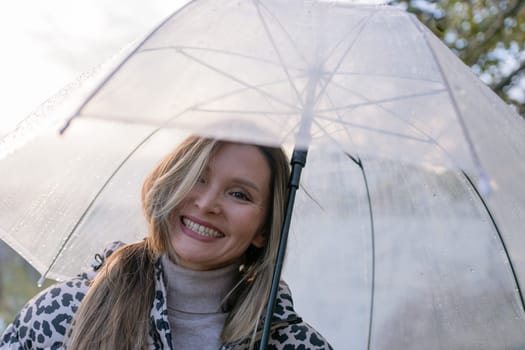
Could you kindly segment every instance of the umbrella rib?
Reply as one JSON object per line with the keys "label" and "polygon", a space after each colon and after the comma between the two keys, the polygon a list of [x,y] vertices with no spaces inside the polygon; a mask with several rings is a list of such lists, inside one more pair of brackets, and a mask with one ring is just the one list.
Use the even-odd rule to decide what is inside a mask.
{"label": "umbrella rib", "polygon": [[450,99],[461,129],[465,138],[475,166],[477,169],[480,176],[480,183],[487,188],[485,191],[489,191],[490,185],[488,181],[488,178],[485,172],[478,154],[459,108],[456,98],[452,92],[450,84],[445,74],[440,61],[432,46],[431,46],[425,33],[415,21],[413,16],[408,16],[411,22],[421,35],[433,58],[442,78]]}
{"label": "umbrella rib", "polygon": [[[256,56],[252,56],[244,54],[237,52],[228,51],[215,48],[209,48],[193,46],[182,46],[170,45],[168,46],[164,46],[152,48],[142,49],[139,53],[161,51],[168,50],[172,50],[199,51],[203,51],[222,54],[230,56],[238,57],[259,62],[265,63],[279,67],[280,67],[280,63],[267,59],[263,59]],[[297,69],[298,71],[302,71],[301,69]]]}
{"label": "umbrella rib", "polygon": [[[380,103],[388,101],[373,101],[369,99],[365,96],[354,91],[350,90],[343,86],[334,82],[330,83],[342,89],[352,93],[361,98],[365,99],[369,105],[375,105],[375,102],[378,102],[377,106],[386,112],[391,116],[397,120],[404,123],[412,128],[417,132],[428,138],[428,140],[420,139],[411,136],[414,140],[419,141],[426,142],[430,142],[435,144],[452,159],[451,155],[445,150],[444,150],[436,140],[427,133],[416,126],[412,123],[408,122],[400,117],[395,113],[382,105]],[[319,118],[330,121],[336,121],[340,123],[343,123],[360,128],[368,128],[360,125],[344,121],[339,113],[338,109],[334,108],[333,111],[335,111],[338,119],[335,119],[325,116],[320,115]],[[396,135],[405,136],[401,134],[392,133],[392,135]],[[411,95],[410,97],[421,97],[419,96]],[[436,91],[432,92],[428,92],[433,94],[437,92]],[[331,103],[334,107],[335,104],[332,101]],[[405,98],[409,98],[409,96],[405,96]]]}
{"label": "umbrella rib", "polygon": [[44,272],[39,280],[38,284],[41,285],[55,264],[76,230],[87,214],[93,206],[95,202],[100,196],[105,189],[118,172],[123,166],[137,150],[155,134],[162,128],[156,128],[134,147],[131,151],[121,162],[112,173],[106,180],[98,191],[92,199],[70,232],[63,241],[60,247],[54,257],[52,261],[46,271]]}
{"label": "umbrella rib", "polygon": [[[375,297],[375,231],[374,218],[371,195],[367,177],[363,164],[359,156],[355,157],[344,150],[344,154],[353,162],[358,166],[361,172],[365,186],[367,197],[369,213],[370,222],[371,244],[371,285],[370,304],[369,323],[368,328],[367,349],[370,349],[374,307]],[[343,150],[344,149],[337,140],[330,136],[330,134],[320,125],[314,120],[320,129],[324,131],[325,135]]]}
{"label": "umbrella rib", "polygon": [[[343,54],[340,58],[337,64],[327,77],[327,81],[325,85],[321,89],[315,99],[315,103],[316,105],[324,94],[326,89],[332,80],[334,76],[341,66],[349,54],[360,35],[365,28],[370,19],[375,13],[375,12],[370,15],[360,20],[355,26],[359,28],[355,36],[348,46]],[[327,57],[325,61],[329,58],[336,49],[346,38],[344,35],[343,37],[335,46],[332,51]],[[351,32],[356,28],[352,27]]]}
{"label": "umbrella rib", "polygon": [[[438,90],[433,90],[425,92],[420,93],[416,93],[393,97],[376,100],[370,100],[364,96],[359,96],[368,100],[360,103],[351,104],[339,107],[331,108],[327,109],[319,110],[319,112],[330,112],[339,110],[352,109],[374,105],[378,105],[383,103],[396,102],[414,98],[429,96],[439,94],[447,91],[445,89],[436,89]],[[348,90],[352,92],[354,91]]]}
{"label": "umbrella rib", "polygon": [[304,183],[300,183],[299,186],[300,188],[309,199],[313,201],[312,202],[316,204],[321,211],[325,211],[325,209],[321,204],[308,190],[303,184]]}
{"label": "umbrella rib", "polygon": [[371,345],[372,329],[374,309],[375,297],[375,265],[376,261],[375,254],[375,235],[374,214],[372,204],[369,185],[365,169],[361,160],[359,157],[357,159],[347,153],[345,153],[349,158],[359,166],[363,179],[365,186],[368,204],[370,222],[371,244],[371,280],[370,284],[371,288],[370,301],[370,306],[369,321],[368,330],[367,345],[367,349],[370,349]]}
{"label": "umbrella rib", "polygon": [[[418,138],[414,136],[405,135],[369,127],[366,126],[348,122],[343,120],[340,115],[338,110],[335,110],[337,117],[337,119],[332,118],[320,115],[317,116],[317,118],[329,121],[334,121],[343,124],[362,129],[402,138],[409,139],[419,142],[428,143],[434,144],[439,149],[454,163],[456,162],[454,158],[447,150],[445,150],[437,140],[424,131],[412,124],[402,119],[394,113],[388,109],[381,105],[376,105],[380,108],[396,119],[406,124],[412,128],[417,132],[421,134],[426,137],[426,139]],[[360,97],[368,100],[366,97],[353,91],[347,90],[353,93]],[[345,130],[348,135],[348,131],[345,128]],[[333,84],[339,84],[331,82]],[[369,103],[373,104],[373,101]],[[343,87],[343,89],[347,89]]]}
{"label": "umbrella rib", "polygon": [[[353,143],[353,138],[348,129],[346,128],[344,128],[345,133],[356,150],[356,154],[357,152],[357,146],[356,148],[354,141]],[[335,106],[335,104],[332,99],[330,95],[331,94],[326,93],[326,95],[327,99],[330,104],[330,105]],[[342,117],[339,112],[340,111],[336,111],[336,115],[339,122],[341,122],[343,121]],[[359,166],[359,162],[355,159],[352,156],[352,158]],[[323,130],[326,132],[326,131],[323,127],[320,127],[322,131]],[[359,154],[357,154],[357,158],[359,158]],[[347,156],[350,156],[348,153]]]}
{"label": "umbrella rib", "polygon": [[[345,150],[345,149],[339,141],[333,137],[331,135],[326,129],[326,128],[321,125],[318,121],[314,119],[313,121],[321,132],[330,140],[340,148],[340,149]],[[360,160],[357,160],[353,157],[348,154],[346,155],[350,157],[359,165],[360,164]],[[348,132],[345,128],[345,131],[348,135]],[[357,159],[358,159],[359,159],[359,155],[358,154]],[[350,139],[352,138],[349,135]]]}
{"label": "umbrella rib", "polygon": [[[278,48],[265,20],[260,9],[263,8],[273,17],[292,45],[296,50],[299,55],[302,56],[300,50],[297,48],[288,32],[286,30],[282,25],[278,19],[272,16],[272,12],[261,4],[259,0],[253,0],[254,4],[256,8],[259,18],[269,41],[274,50],[275,53],[285,74],[292,89],[295,93],[300,107],[303,107],[303,102],[300,94],[291,77],[290,73]],[[305,58],[302,59],[306,62]]]}
{"label": "umbrella rib", "polygon": [[[210,109],[200,108],[200,106],[205,106],[208,104],[213,103],[227,97],[235,96],[244,92],[251,89],[247,87],[243,87],[243,88],[232,91],[215,97],[207,101],[198,103],[188,108],[184,111],[177,114],[173,116],[163,123],[168,123],[190,110],[193,110],[209,112],[213,112],[214,110]],[[291,111],[278,113],[278,112],[255,111],[245,112],[248,113],[257,113],[255,114],[263,113],[268,115],[273,113],[278,114],[292,114],[297,113],[297,111],[293,112]],[[287,80],[278,80],[254,86],[259,87],[263,87],[270,86],[275,84],[279,84]],[[227,113],[241,113],[245,111],[239,111],[231,110]],[[220,112],[226,112],[226,110],[217,110],[214,111]]]}
{"label": "umbrella rib", "polygon": [[[338,110],[335,110],[336,115],[336,119],[319,115],[317,115],[318,120],[319,119],[331,121],[370,131],[392,136],[399,137],[406,139],[410,139],[419,142],[428,143],[433,141],[432,137],[431,137],[411,124],[407,124],[417,131],[421,132],[425,136],[429,139],[423,139],[412,136],[396,133],[367,126],[344,121]],[[332,106],[336,106],[335,105],[329,94],[326,94],[327,99]],[[352,137],[349,132],[345,127],[344,129],[346,134],[352,141]],[[350,90],[346,90],[353,93],[362,98],[368,100],[367,98]],[[380,108],[384,109],[387,113],[391,114],[393,113],[380,105]],[[331,81],[332,84],[336,84],[337,87],[339,85]],[[400,118],[393,115],[398,119]],[[319,126],[319,123],[316,124]],[[434,141],[434,143],[438,143]]]}
{"label": "umbrella rib", "polygon": [[[456,161],[452,155],[445,149],[442,146],[439,142],[428,134],[410,123],[407,124],[413,128],[418,132],[427,137],[427,139],[417,137],[388,131],[375,128],[367,127],[368,126],[353,123],[342,120],[338,114],[338,119],[331,118],[318,115],[317,118],[319,119],[337,122],[341,124],[348,125],[357,128],[370,131],[401,138],[429,144],[433,144],[440,150],[454,163],[456,163]],[[382,106],[387,113],[393,113]],[[350,133],[345,129],[344,129],[347,134]],[[315,124],[319,126],[319,122]],[[400,120],[402,121],[406,123],[407,121]]]}
{"label": "umbrella rib", "polygon": [[[454,164],[456,161],[452,155],[445,149],[443,147],[436,139],[423,130],[416,126],[412,123],[408,122],[400,117],[395,113],[382,105],[376,105],[380,108],[396,119],[406,124],[412,128],[417,132],[428,138],[428,140],[420,140],[423,142],[428,143],[432,143],[438,147]],[[345,90],[353,93],[359,97],[369,101],[367,97],[356,92],[348,89],[335,82],[331,83]],[[339,116],[339,122],[343,122]],[[419,141],[415,137],[414,140]],[[357,128],[361,126],[356,125]]]}
{"label": "umbrella rib", "polygon": [[276,115],[296,115],[298,111],[275,111],[253,110],[245,110],[223,109],[211,109],[203,108],[195,107],[197,108],[192,108],[193,111],[198,111],[210,113],[222,113],[237,114],[244,115],[242,114],[251,115],[257,114]]}
{"label": "umbrella rib", "polygon": [[[203,108],[201,110],[200,106],[204,106],[207,104],[213,103],[227,97],[234,96],[242,93],[251,88],[247,87],[244,87],[239,89],[214,97],[206,101],[195,104],[180,112],[166,120],[161,122],[165,125],[170,122],[177,118],[188,111],[193,110],[199,110],[203,111],[212,112],[215,111],[211,109],[208,110]],[[108,120],[117,120],[122,122],[126,122],[132,124],[140,124],[140,122],[137,118],[129,119],[119,117],[115,118],[109,117],[92,113],[90,114],[83,114],[84,117],[88,118]],[[299,111],[272,112],[262,111],[251,111],[245,113],[263,113],[268,115],[273,114],[295,114]],[[278,80],[254,86],[260,87],[269,86],[283,82],[284,80]],[[245,111],[226,110],[214,110],[218,112],[241,113]],[[152,125],[150,121],[144,121],[143,124],[148,125]],[[152,124],[155,125],[160,125],[161,121],[157,124]]]}
{"label": "umbrella rib", "polygon": [[522,292],[522,288],[520,284],[519,279],[514,266],[510,257],[510,254],[507,248],[505,241],[501,232],[487,204],[482,195],[468,174],[464,171],[462,171],[463,176],[464,176],[481,202],[495,230],[500,241],[512,274],[516,287],[519,297],[521,303],[522,311],[525,312],[525,300]]}
{"label": "umbrella rib", "polygon": [[[271,11],[267,7],[262,4],[260,0],[254,0],[260,7],[265,9],[268,13],[275,21],[288,40],[289,42],[295,50],[295,51],[302,60],[305,65],[308,65],[308,61],[297,45],[295,43],[292,37],[288,32],[283,25]],[[262,13],[258,10],[259,16],[262,17]],[[264,26],[267,22],[262,21]],[[266,25],[264,29],[267,29]]]}
{"label": "umbrella rib", "polygon": [[301,122],[299,118],[289,129],[283,137],[282,139],[285,140],[289,138],[298,128]]}
{"label": "umbrella rib", "polygon": [[442,84],[442,81],[432,79],[428,78],[413,77],[407,76],[403,76],[388,74],[380,74],[366,73],[352,72],[340,71],[336,74],[339,76],[354,76],[358,77],[361,76],[370,77],[387,78],[391,78],[403,80],[410,80],[426,82],[433,83],[437,83]]}
{"label": "umbrella rib", "polygon": [[[327,111],[336,111],[342,109],[353,108],[360,107],[372,104],[376,104],[380,106],[379,107],[392,114],[392,113],[382,106],[379,105],[380,103],[395,101],[399,101],[408,98],[424,96],[430,95],[438,93],[445,91],[445,89],[432,91],[424,94],[415,94],[396,98],[373,101],[368,100],[368,98],[361,96],[369,101],[364,104],[351,105],[335,108]],[[362,24],[362,25],[359,31],[352,42],[347,49],[345,53],[341,58],[336,68],[328,78],[321,91],[319,94],[319,98],[324,92],[332,81],[333,77],[339,68],[345,58],[349,53],[351,49],[355,43],[359,35],[364,29],[367,23],[366,22]],[[434,139],[411,124],[407,124],[409,125],[426,136],[435,144],[440,148],[439,144]],[[394,133],[385,133],[396,136],[407,137],[405,135]],[[368,23],[375,13],[366,18],[361,21],[367,20]],[[415,140],[424,142],[428,142],[428,141],[411,137],[411,138]],[[337,112],[339,122],[343,122],[340,116]],[[335,50],[339,44],[338,43],[332,51],[336,51]],[[327,117],[323,119],[329,120],[331,119]],[[345,73],[346,76],[350,73]],[[324,112],[328,110],[326,110],[319,112]],[[348,91],[355,92],[345,89]],[[369,129],[364,127],[362,128]],[[341,73],[337,73],[338,75]],[[445,151],[447,155],[448,153]],[[335,85],[339,86],[338,84]]]}
{"label": "umbrella rib", "polygon": [[117,72],[127,63],[134,54],[138,52],[143,45],[154,35],[170,20],[181,10],[187,7],[191,2],[190,1],[178,10],[173,13],[160,23],[144,38],[142,40],[116,67],[112,69],[109,73],[92,91],[87,97],[84,101],[66,121],[59,131],[60,134],[63,134],[70,125],[73,119],[74,119],[79,115],[82,110]]}
{"label": "umbrella rib", "polygon": [[432,138],[426,139],[399,133],[391,131],[384,130],[363,125],[349,122],[343,120],[339,120],[332,118],[324,117],[318,114],[317,118],[322,120],[326,120],[336,122],[342,125],[346,125],[360,129],[378,133],[380,134],[392,136],[424,143],[436,143]]}
{"label": "umbrella rib", "polygon": [[373,13],[367,16],[366,16],[360,20],[346,33],[341,38],[333,47],[329,53],[326,56],[325,62],[334,54],[336,50],[347,38],[349,34],[359,27],[359,29],[355,35],[352,41],[349,45],[345,52],[340,59],[336,67],[335,71],[337,71],[341,64],[344,60],[346,58],[347,54],[351,49],[364,29],[368,20],[375,14]]}
{"label": "umbrella rib", "polygon": [[[297,114],[297,111],[285,111],[281,112],[271,111],[264,111],[258,110],[254,111],[226,110],[199,108],[204,105],[215,102],[223,98],[236,95],[250,89],[245,87],[240,89],[229,92],[229,93],[217,96],[207,101],[199,103],[189,107],[183,111],[178,113],[166,120],[153,124],[149,121],[142,121],[135,117],[131,119],[119,117],[111,117],[92,113],[88,114],[80,114],[86,118],[108,120],[114,120],[131,124],[158,125],[162,125],[164,126],[189,111],[216,112],[235,114],[264,114],[269,116],[272,115],[290,115]],[[256,86],[266,86],[281,82],[282,81],[276,81],[259,85]]]}
{"label": "umbrella rib", "polygon": [[209,69],[224,76],[233,81],[234,81],[247,88],[256,91],[262,95],[268,97],[277,102],[285,106],[289,107],[293,107],[293,106],[264,91],[257,88],[257,85],[253,85],[248,83],[209,64],[191,55],[183,50],[174,50],[179,53]]}

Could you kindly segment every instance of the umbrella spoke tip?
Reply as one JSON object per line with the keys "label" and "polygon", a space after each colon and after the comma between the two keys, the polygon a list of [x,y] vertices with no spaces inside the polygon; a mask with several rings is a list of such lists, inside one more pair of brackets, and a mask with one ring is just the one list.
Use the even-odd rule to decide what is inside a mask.
{"label": "umbrella spoke tip", "polygon": [[59,130],[59,132],[58,130],[59,135],[63,135],[65,132],[69,127],[71,123],[71,119],[68,119],[64,124]]}
{"label": "umbrella spoke tip", "polygon": [[41,288],[42,287],[44,283],[46,278],[45,274],[42,274],[42,275],[39,279],[37,283],[38,288]]}

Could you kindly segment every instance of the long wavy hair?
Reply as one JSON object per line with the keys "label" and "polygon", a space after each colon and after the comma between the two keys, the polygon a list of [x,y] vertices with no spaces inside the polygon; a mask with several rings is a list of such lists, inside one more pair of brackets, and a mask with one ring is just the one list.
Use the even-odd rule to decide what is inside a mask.
{"label": "long wavy hair", "polygon": [[[168,227],[171,213],[190,191],[216,150],[224,141],[191,136],[187,139],[157,165],[145,181],[142,190],[143,210],[148,223],[148,234],[145,240],[124,246],[111,255],[94,281],[75,316],[67,348],[78,350],[99,349],[103,350],[122,349],[146,350],[149,328],[149,316],[154,298],[155,283],[154,278],[154,265],[162,254],[167,254],[176,261],[177,257],[171,244]],[[258,326],[266,308],[284,215],[288,180],[290,171],[287,158],[281,148],[256,146],[264,156],[271,170],[271,198],[264,226],[267,243],[261,248],[250,246],[244,256],[241,268],[241,280],[223,302],[229,306],[230,311],[221,335],[222,342],[227,343],[250,337],[252,347]]]}

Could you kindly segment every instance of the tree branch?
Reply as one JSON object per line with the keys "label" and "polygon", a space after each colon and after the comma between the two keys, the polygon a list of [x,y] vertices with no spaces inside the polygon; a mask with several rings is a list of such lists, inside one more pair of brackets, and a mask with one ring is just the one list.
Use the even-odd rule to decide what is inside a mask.
{"label": "tree branch", "polygon": [[470,42],[465,51],[461,55],[465,63],[470,66],[478,62],[480,56],[484,53],[488,52],[491,47],[496,43],[500,41],[499,37],[504,29],[504,22],[507,17],[516,17],[525,5],[524,1],[520,0],[516,0],[513,5],[509,7],[506,11],[499,13],[488,28],[484,32],[483,40],[476,38]]}
{"label": "tree branch", "polygon": [[497,83],[491,85],[491,89],[495,91],[495,92],[499,94],[502,93],[504,88],[510,84],[511,84],[514,77],[523,72],[525,72],[525,59],[524,62],[523,60],[518,68],[517,68],[512,72]]}

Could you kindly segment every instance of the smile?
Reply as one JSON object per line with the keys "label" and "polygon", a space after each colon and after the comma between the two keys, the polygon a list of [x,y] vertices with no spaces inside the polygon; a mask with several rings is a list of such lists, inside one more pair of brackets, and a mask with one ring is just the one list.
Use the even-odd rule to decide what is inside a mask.
{"label": "smile", "polygon": [[192,221],[186,217],[182,217],[182,221],[183,225],[191,230],[196,233],[203,236],[213,238],[219,238],[224,237],[224,234],[214,229],[204,226]]}

